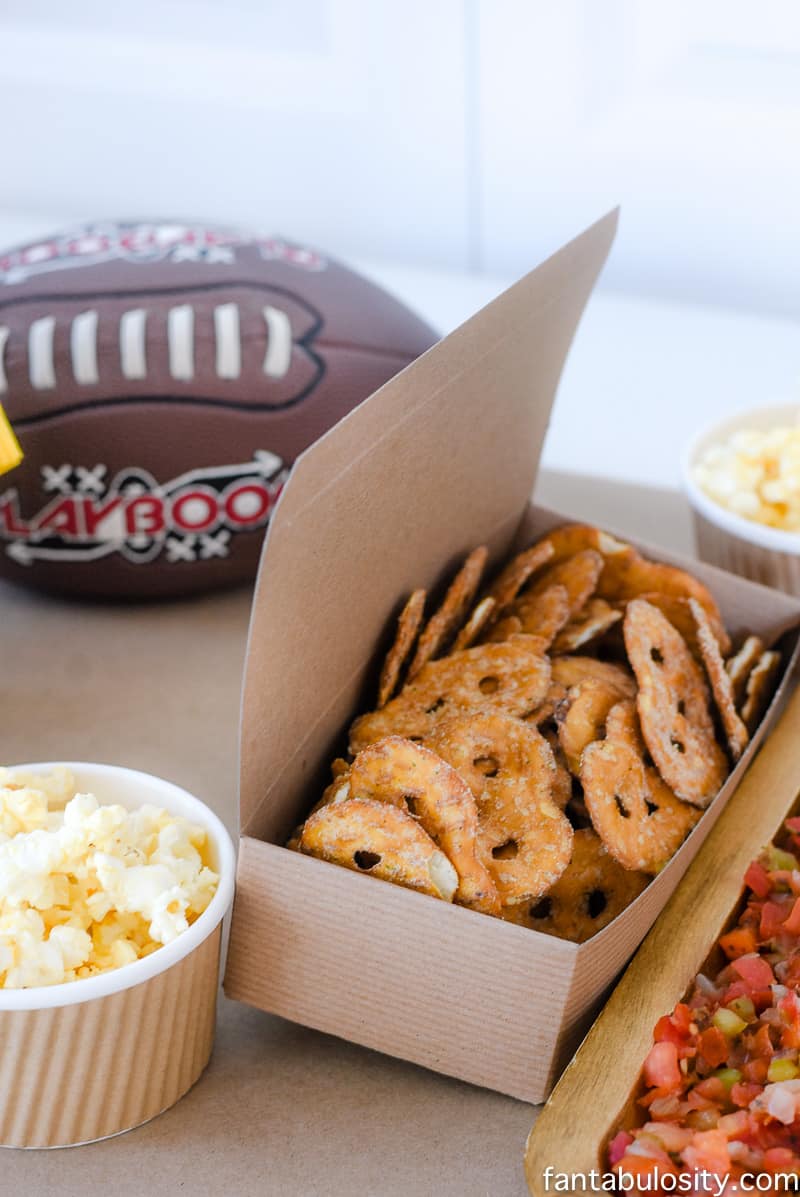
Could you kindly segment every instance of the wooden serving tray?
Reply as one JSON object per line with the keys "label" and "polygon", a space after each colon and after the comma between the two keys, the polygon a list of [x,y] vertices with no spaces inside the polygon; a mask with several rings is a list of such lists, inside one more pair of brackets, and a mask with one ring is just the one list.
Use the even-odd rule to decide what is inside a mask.
{"label": "wooden serving tray", "polygon": [[553,1179],[548,1190],[543,1179],[546,1167],[565,1173],[587,1173],[594,1169],[606,1170],[603,1149],[636,1095],[642,1066],[651,1045],[654,1023],[682,999],[742,900],[745,869],[763,845],[775,836],[800,793],[800,689],[795,690],[768,740],[757,755],[667,906],[650,932],[540,1114],[528,1138],[525,1159],[526,1182],[535,1197],[553,1197]]}

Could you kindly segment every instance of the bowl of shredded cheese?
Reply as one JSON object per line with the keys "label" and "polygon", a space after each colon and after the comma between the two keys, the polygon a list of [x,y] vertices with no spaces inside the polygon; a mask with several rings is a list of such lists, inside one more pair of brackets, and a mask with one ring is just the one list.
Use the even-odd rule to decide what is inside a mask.
{"label": "bowl of shredded cheese", "polygon": [[119,1133],[148,1120],[174,1103],[197,1079],[207,1063],[213,1042],[222,924],[233,897],[235,859],[232,841],[218,817],[194,796],[167,781],[127,768],[87,763],[47,763],[0,768],[0,1144],[12,1146],[43,1147],[74,1145]]}
{"label": "bowl of shredded cheese", "polygon": [[800,404],[781,404],[738,413],[702,431],[690,444],[683,461],[684,484],[692,507],[698,551],[704,561],[793,594],[800,594]]}

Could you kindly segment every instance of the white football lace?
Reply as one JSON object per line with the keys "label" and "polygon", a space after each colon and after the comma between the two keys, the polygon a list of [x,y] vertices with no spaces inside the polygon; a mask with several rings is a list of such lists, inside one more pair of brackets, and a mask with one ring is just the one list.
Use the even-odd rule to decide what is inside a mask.
{"label": "white football lace", "polygon": [[[177,381],[191,381],[194,377],[195,312],[191,304],[182,304],[168,309],[166,330],[169,373]],[[238,379],[242,369],[242,343],[239,306],[232,302],[215,306],[213,310],[215,345],[215,372],[220,379]],[[97,345],[99,314],[95,308],[75,316],[70,327],[70,355],[73,378],[80,385],[97,385],[100,381]],[[137,308],[124,311],[119,320],[119,351],[121,374],[129,381],[147,379],[146,331],[148,318],[147,309]],[[55,316],[44,316],[33,321],[28,330],[28,370],[31,386],[38,391],[56,387],[54,355]],[[268,305],[261,310],[267,327],[267,345],[262,367],[263,374],[272,379],[284,378],[290,368],[293,342],[290,321],[285,311]],[[7,393],[6,349],[10,333],[8,326],[0,326],[0,394]]]}

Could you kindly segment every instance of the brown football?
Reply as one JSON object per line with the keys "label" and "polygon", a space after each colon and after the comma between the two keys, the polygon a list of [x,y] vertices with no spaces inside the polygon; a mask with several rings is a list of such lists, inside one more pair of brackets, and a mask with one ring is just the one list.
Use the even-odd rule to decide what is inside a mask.
{"label": "brown football", "polygon": [[41,588],[85,596],[138,598],[185,594],[248,581],[255,573],[264,528],[295,456],[363,399],[436,341],[434,330],[386,292],[322,253],[276,238],[180,222],[96,223],[0,255],[0,400],[21,442],[25,461],[0,481],[0,576]]}

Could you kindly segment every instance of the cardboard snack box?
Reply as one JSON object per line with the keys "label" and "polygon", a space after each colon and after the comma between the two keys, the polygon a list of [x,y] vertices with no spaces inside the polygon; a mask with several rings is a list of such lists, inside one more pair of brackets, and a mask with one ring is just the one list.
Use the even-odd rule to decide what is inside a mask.
{"label": "cardboard snack box", "polygon": [[[545,1097],[612,982],[655,920],[715,821],[764,735],[769,713],[743,760],[670,864],[617,920],[581,946],[445,903],[286,849],[285,839],[318,797],[352,716],[373,704],[377,669],[400,605],[415,586],[435,587],[476,544],[487,543],[496,562],[565,518],[530,504],[542,444],[562,366],[578,321],[613,240],[617,216],[613,212],[545,262],[364,402],[298,460],[268,530],[254,602],[243,695],[240,794],[242,837],[225,988],[227,995],[298,1022],[533,1103]],[[749,628],[771,641],[800,620],[800,601],[643,545],[646,554],[691,568],[714,592],[733,636]],[[787,637],[784,689],[794,660],[796,635]]]}

